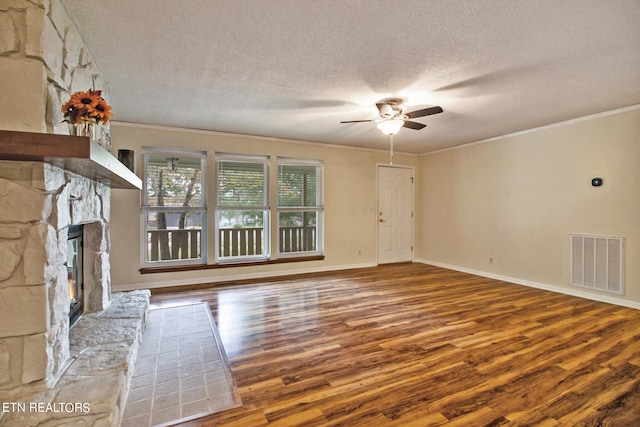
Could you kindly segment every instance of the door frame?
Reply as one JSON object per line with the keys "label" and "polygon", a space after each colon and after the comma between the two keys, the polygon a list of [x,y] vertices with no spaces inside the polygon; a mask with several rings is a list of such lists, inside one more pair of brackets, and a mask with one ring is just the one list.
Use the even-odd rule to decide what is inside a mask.
{"label": "door frame", "polygon": [[380,266],[379,252],[380,244],[380,232],[378,223],[379,219],[380,205],[380,169],[383,167],[389,168],[406,169],[411,171],[412,178],[411,199],[411,210],[412,214],[411,219],[411,258],[410,262],[415,262],[415,232],[416,234],[415,225],[415,190],[416,186],[415,167],[411,165],[382,163],[376,163],[376,213],[375,217],[376,239],[376,264]]}

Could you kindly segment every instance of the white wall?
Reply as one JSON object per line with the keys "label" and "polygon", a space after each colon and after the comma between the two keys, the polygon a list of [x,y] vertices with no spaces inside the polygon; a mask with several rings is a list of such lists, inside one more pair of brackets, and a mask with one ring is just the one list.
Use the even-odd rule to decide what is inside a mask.
{"label": "white wall", "polygon": [[[398,156],[395,163],[415,166],[418,177],[416,188],[416,260],[582,296],[640,307],[640,184],[640,108],[632,108],[537,129],[485,142],[417,157]],[[140,146],[173,147],[208,151],[211,171],[214,151],[318,159],[325,162],[325,260],[286,264],[279,264],[145,275],[139,274],[140,224],[138,191],[112,190],[111,237],[112,282],[114,290],[192,284],[376,265],[376,164],[388,162],[388,153],[247,136],[138,126],[114,123],[112,127],[113,151],[122,148],[135,149],[138,163]],[[570,233],[621,236],[626,237],[625,278],[626,292],[624,296],[612,296],[569,285],[569,237]],[[595,189],[589,182],[596,176],[604,178],[604,186]]]}
{"label": "white wall", "polygon": [[[499,277],[573,294],[581,294],[585,290],[570,285],[569,233],[626,237],[625,273],[626,295],[617,298],[640,308],[640,244],[640,106],[615,112],[537,129],[490,141],[422,156],[419,165],[418,235],[416,256],[419,260],[495,277]],[[604,186],[591,187],[592,177],[603,177]],[[606,294],[589,291],[597,299],[607,299]]]}
{"label": "white wall", "polygon": [[[324,194],[325,198],[324,237],[325,257],[324,261],[314,261],[212,269],[185,272],[140,274],[140,195],[138,191],[112,189],[111,230],[111,270],[113,289],[118,290],[216,282],[229,280],[376,265],[377,202],[376,164],[388,162],[388,152],[366,150],[248,136],[111,123],[111,132],[114,154],[119,149],[133,149],[136,153],[136,161],[140,172],[140,147],[144,146],[204,150],[208,152],[208,175],[212,177],[214,153],[219,152],[264,155],[324,160]],[[214,183],[210,178],[209,183],[209,262],[213,264],[212,187]],[[400,154],[393,159],[395,164],[417,165],[418,156],[404,156]]]}

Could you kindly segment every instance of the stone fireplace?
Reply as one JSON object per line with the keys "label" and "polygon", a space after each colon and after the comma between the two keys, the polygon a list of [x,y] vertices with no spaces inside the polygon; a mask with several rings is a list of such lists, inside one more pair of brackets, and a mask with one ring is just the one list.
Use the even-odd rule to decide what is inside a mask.
{"label": "stone fireplace", "polygon": [[69,355],[70,298],[67,265],[67,251],[69,226],[84,224],[84,267],[86,312],[102,311],[108,305],[110,296],[110,281],[108,251],[108,229],[110,188],[43,162],[0,162],[0,257],[5,260],[0,269],[0,359],[4,376],[0,381],[0,388],[15,388],[37,381],[53,382],[60,373]]}
{"label": "stone fireplace", "polygon": [[[14,0],[0,3],[0,76],[0,82],[0,269],[0,426],[68,425],[118,425],[148,305],[149,291],[112,295],[109,256],[110,197],[112,188],[140,188],[139,179],[109,153],[111,145],[109,126],[101,126],[95,141],[70,135],[71,131],[63,120],[61,107],[73,92],[99,88],[108,97],[108,86],[77,29],[68,16],[60,0]],[[70,315],[71,297],[69,279],[68,237],[77,225],[82,227],[82,273],[73,273],[84,285],[78,321],[71,327]],[[48,411],[48,405],[75,402],[70,411]]]}
{"label": "stone fireplace", "polygon": [[[112,300],[109,255],[110,196],[112,187],[136,188],[140,180],[105,150],[87,138],[20,132],[0,131],[0,284],[0,402],[19,402],[23,404],[54,402],[64,395],[86,405],[85,426],[98,419],[107,420],[107,425],[117,425],[131,375],[130,365],[135,359],[148,308],[148,292],[116,297],[119,301],[114,305]],[[84,379],[98,380],[110,396],[96,396],[89,402],[81,384]],[[21,425],[26,419],[19,413],[8,413],[4,407],[0,417],[0,424]],[[87,155],[64,156],[66,147],[88,146],[90,150]],[[52,414],[36,412],[27,414],[40,423]],[[70,313],[74,296],[80,303],[75,314]],[[42,152],[49,145],[60,157]],[[96,402],[106,402],[100,408]],[[77,325],[70,325],[78,317]],[[53,139],[56,144],[46,144]]]}

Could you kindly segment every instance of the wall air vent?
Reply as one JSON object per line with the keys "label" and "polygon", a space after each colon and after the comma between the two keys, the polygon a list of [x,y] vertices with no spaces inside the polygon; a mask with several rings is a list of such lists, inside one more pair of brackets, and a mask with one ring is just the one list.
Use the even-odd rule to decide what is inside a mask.
{"label": "wall air vent", "polygon": [[594,236],[570,234],[571,244],[571,283],[574,285],[617,294],[624,295],[623,278],[624,237],[616,237]]}

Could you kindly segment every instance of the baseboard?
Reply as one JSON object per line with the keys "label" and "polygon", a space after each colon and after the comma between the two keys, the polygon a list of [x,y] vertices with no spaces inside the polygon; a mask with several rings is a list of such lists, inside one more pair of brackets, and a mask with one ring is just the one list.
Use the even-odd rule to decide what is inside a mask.
{"label": "baseboard", "polygon": [[576,289],[564,288],[548,284],[526,280],[514,277],[506,276],[468,268],[424,259],[416,259],[415,262],[426,264],[489,278],[516,284],[569,295],[587,299],[636,309],[640,310],[640,303],[606,295],[590,293]]}
{"label": "baseboard", "polygon": [[[159,281],[122,284],[116,284],[112,285],[112,292],[119,292],[146,289],[155,289],[159,288],[202,284],[207,283],[225,283],[237,281],[295,275],[310,273],[314,273],[353,269],[360,268],[373,267],[377,265],[376,263],[364,263],[360,264],[355,264],[336,266],[330,266],[289,270],[283,270],[267,272],[261,271],[245,274],[239,274],[221,277],[218,275],[209,275],[186,279],[175,279]],[[155,277],[161,276],[178,275],[181,273],[166,273],[166,275],[159,273]]]}
{"label": "baseboard", "polygon": [[[196,285],[206,283],[219,283],[294,275],[309,273],[335,271],[359,268],[375,267],[377,263],[363,263],[340,266],[331,266],[293,270],[266,272],[258,272],[221,277],[217,276],[205,276],[187,279],[158,281],[147,283],[137,283],[113,285],[112,292],[120,292],[145,289],[152,289],[188,285]],[[594,294],[576,289],[564,288],[548,284],[526,280],[514,277],[501,275],[431,260],[415,258],[414,262],[430,265],[516,284],[602,302],[640,310],[640,303],[606,295]]]}

